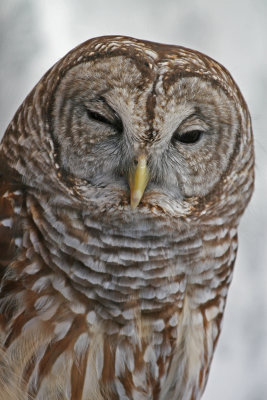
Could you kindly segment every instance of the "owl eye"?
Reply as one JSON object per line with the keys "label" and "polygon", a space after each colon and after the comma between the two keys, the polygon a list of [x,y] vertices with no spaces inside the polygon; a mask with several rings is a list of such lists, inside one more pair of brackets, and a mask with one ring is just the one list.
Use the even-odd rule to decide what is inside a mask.
{"label": "owl eye", "polygon": [[199,141],[203,134],[203,131],[199,130],[191,130],[193,131],[188,131],[184,133],[175,132],[172,139],[173,142],[179,142],[187,144],[191,144],[195,143]]}
{"label": "owl eye", "polygon": [[107,118],[103,115],[98,112],[87,109],[87,114],[89,118],[96,121],[110,126],[116,129],[118,133],[121,133],[123,130],[123,126],[122,122],[120,118],[116,112],[114,112],[114,118],[111,120]]}
{"label": "owl eye", "polygon": [[95,121],[110,125],[112,125],[112,122],[110,121],[105,117],[99,113],[94,111],[92,111],[88,109],[87,110],[87,114],[89,118],[95,120]]}

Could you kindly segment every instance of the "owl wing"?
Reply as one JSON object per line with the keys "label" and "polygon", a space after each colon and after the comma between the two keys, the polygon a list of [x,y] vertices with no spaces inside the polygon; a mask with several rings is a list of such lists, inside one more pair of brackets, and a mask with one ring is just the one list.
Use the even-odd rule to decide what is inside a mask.
{"label": "owl wing", "polygon": [[0,282],[4,275],[6,268],[15,257],[21,244],[21,230],[19,227],[19,217],[22,201],[22,197],[21,184],[19,178],[15,172],[5,165],[5,161],[0,157],[0,230]]}
{"label": "owl wing", "polygon": [[[52,323],[49,321],[35,320],[46,329],[35,332],[34,339],[31,333],[31,326],[28,334],[23,336],[22,331],[25,326],[37,313],[33,305],[38,296],[33,296],[27,285],[19,274],[25,266],[26,261],[24,257],[22,238],[23,220],[27,219],[27,210],[23,207],[26,191],[20,176],[7,165],[6,160],[0,155],[0,291],[0,366],[0,397],[9,400],[17,398],[26,399],[26,392],[18,378],[23,376],[23,381],[26,386],[33,372],[35,363],[31,357],[40,348],[46,350],[39,364],[39,369],[36,373],[36,384],[29,388],[34,399],[44,377],[49,373],[58,357],[66,354],[68,349],[73,344],[73,338],[78,339],[84,326],[79,316],[73,319],[73,329],[69,329],[69,335],[50,344],[53,328],[53,324],[57,322],[58,314],[54,315]],[[69,376],[71,376],[74,398],[80,398],[83,386],[81,382],[85,376],[87,358],[83,353],[79,359],[78,354],[68,375],[62,365],[62,359],[60,365],[61,375],[56,374],[55,386],[59,391],[68,385]],[[15,343],[17,358],[12,359],[12,350],[10,345]],[[44,386],[45,393],[49,393],[49,384]],[[86,349],[85,354],[87,354],[87,341],[82,338]],[[23,291],[23,299],[18,295]],[[53,394],[48,398],[55,399]],[[26,304],[27,311],[23,312]],[[4,372],[8,378],[4,379]]]}
{"label": "owl wing", "polygon": [[[10,300],[15,298],[17,282],[10,280],[12,273],[8,273],[8,269],[11,265],[13,260],[17,259],[20,252],[20,248],[22,243],[22,232],[20,226],[20,216],[22,201],[22,185],[21,178],[13,170],[8,167],[5,159],[0,155],[0,302],[1,306],[0,313],[0,362],[1,366],[0,371],[0,397],[9,400],[17,398],[24,400],[25,396],[20,387],[20,382],[17,373],[5,351],[5,341],[8,324],[11,320],[15,304]],[[9,305],[7,306],[6,298]]]}

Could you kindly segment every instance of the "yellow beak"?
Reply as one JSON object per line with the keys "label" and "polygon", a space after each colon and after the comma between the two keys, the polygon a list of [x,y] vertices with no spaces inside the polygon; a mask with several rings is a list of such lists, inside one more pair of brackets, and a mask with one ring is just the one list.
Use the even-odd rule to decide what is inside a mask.
{"label": "yellow beak", "polygon": [[136,165],[130,170],[129,175],[130,197],[130,204],[132,209],[135,209],[139,204],[141,200],[149,179],[149,175],[147,165],[147,157],[143,154],[138,157],[136,161]]}

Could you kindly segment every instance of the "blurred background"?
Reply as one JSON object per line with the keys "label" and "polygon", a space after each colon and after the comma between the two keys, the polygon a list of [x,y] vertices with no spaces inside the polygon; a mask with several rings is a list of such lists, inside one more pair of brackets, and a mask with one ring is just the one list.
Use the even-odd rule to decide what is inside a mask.
{"label": "blurred background", "polygon": [[254,196],[240,226],[238,257],[225,313],[223,329],[214,359],[206,391],[203,400],[267,400],[267,227],[267,42],[267,0],[134,0],[99,0],[95,1],[89,0],[1,0],[0,8],[0,138],[21,102],[41,77],[55,62],[76,45],[92,37],[110,34],[122,34],[149,40],[186,46],[204,52],[227,67],[240,87],[251,111],[255,137],[256,163],[256,186]]}

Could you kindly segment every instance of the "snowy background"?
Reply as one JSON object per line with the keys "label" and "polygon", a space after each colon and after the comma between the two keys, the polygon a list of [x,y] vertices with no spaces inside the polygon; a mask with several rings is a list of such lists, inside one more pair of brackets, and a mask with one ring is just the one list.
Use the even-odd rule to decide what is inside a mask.
{"label": "snowy background", "polygon": [[159,42],[178,44],[199,50],[214,58],[227,67],[240,87],[251,111],[255,137],[256,159],[256,188],[253,199],[240,226],[240,246],[233,280],[230,290],[224,321],[224,326],[214,359],[208,384],[203,400],[267,400],[267,271],[266,267],[267,255],[267,79],[267,0],[111,0],[0,0],[0,135],[1,137],[18,107],[35,84],[53,64],[74,46],[92,37],[109,34],[122,34]]}

